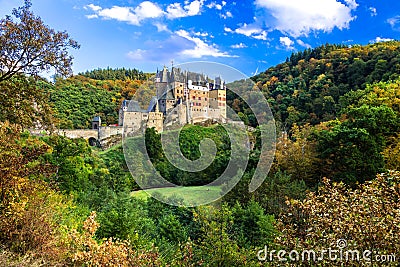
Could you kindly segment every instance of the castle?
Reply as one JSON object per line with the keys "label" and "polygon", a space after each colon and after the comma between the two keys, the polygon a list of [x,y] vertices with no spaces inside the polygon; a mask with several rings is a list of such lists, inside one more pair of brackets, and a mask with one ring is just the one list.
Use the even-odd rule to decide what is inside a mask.
{"label": "castle", "polygon": [[132,134],[143,132],[146,128],[150,128],[154,127],[158,132],[162,132],[165,126],[182,125],[195,123],[210,120],[223,123],[226,122],[226,86],[224,81],[218,76],[213,81],[203,74],[181,70],[180,68],[172,67],[170,72],[165,66],[162,71],[157,71],[154,82],[156,91],[156,95],[152,99],[147,110],[141,108],[138,101],[130,100],[124,100],[119,111],[119,126],[124,128],[125,133]]}
{"label": "castle", "polygon": [[[161,71],[157,71],[154,82],[156,94],[151,100],[149,106],[146,110],[141,108],[138,101],[130,100],[124,100],[121,105],[119,112],[119,121],[118,126],[102,126],[101,119],[99,116],[95,116],[92,121],[92,129],[57,129],[54,133],[71,138],[84,138],[93,146],[109,147],[119,143],[124,132],[128,136],[132,136],[143,133],[148,128],[154,127],[158,132],[162,132],[165,128],[208,121],[224,123],[227,123],[226,108],[226,86],[224,81],[220,77],[216,77],[213,81],[209,79],[205,75],[187,71],[182,71],[178,68],[172,67],[170,72],[166,67]],[[30,129],[31,134],[40,136],[43,135],[43,130],[39,128],[37,129]]]}

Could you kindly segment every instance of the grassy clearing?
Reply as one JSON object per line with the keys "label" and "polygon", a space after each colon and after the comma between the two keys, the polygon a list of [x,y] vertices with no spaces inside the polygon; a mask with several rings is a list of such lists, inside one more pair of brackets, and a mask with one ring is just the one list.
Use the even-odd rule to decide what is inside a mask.
{"label": "grassy clearing", "polygon": [[221,190],[220,186],[193,186],[189,187],[162,188],[155,189],[141,190],[132,192],[133,197],[145,200],[151,195],[149,194],[157,193],[161,194],[164,198],[175,197],[181,198],[184,200],[184,204],[190,203],[194,203],[209,202],[219,197]]}

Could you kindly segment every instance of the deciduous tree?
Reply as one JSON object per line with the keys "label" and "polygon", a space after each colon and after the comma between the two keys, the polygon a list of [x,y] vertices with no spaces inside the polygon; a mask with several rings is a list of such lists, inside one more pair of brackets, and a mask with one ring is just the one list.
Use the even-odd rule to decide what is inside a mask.
{"label": "deciduous tree", "polygon": [[68,48],[79,48],[79,44],[69,37],[68,33],[64,32],[58,32],[43,23],[40,17],[34,15],[30,9],[31,5],[31,0],[25,0],[25,5],[13,10],[12,14],[16,19],[16,21],[9,15],[0,20],[0,82],[7,80],[16,74],[21,72],[35,76],[44,71],[48,71],[52,67],[61,75],[67,75],[71,74],[72,57],[68,53]]}

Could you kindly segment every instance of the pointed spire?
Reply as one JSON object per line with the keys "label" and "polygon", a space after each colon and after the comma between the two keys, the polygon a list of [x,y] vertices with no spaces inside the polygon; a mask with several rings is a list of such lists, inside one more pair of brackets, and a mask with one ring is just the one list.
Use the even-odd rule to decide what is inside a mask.
{"label": "pointed spire", "polygon": [[158,98],[156,102],[155,112],[157,112],[158,114],[159,110]]}

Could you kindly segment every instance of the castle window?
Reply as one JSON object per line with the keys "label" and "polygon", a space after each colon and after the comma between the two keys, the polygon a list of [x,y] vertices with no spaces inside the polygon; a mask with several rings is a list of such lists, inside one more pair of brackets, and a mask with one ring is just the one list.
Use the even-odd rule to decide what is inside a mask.
{"label": "castle window", "polygon": [[205,98],[205,101],[207,101],[207,98]]}
{"label": "castle window", "polygon": [[198,100],[201,100],[201,97],[198,97]]}
{"label": "castle window", "polygon": [[195,96],[193,96],[193,100],[195,100]]}

